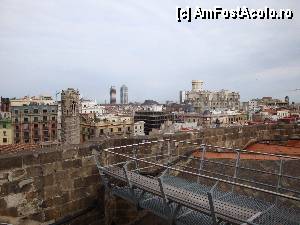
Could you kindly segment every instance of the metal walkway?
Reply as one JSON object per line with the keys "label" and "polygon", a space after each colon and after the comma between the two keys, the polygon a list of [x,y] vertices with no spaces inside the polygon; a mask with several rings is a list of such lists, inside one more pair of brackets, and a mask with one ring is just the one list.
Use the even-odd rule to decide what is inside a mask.
{"label": "metal walkway", "polygon": [[[248,224],[255,225],[260,224],[269,225],[283,224],[300,225],[300,214],[296,207],[290,208],[291,205],[299,207],[300,203],[300,177],[283,174],[283,165],[287,162],[300,163],[300,158],[287,156],[253,152],[244,150],[224,148],[208,145],[201,145],[187,141],[160,140],[99,150],[100,146],[93,146],[93,152],[102,180],[107,188],[115,195],[131,202],[139,209],[146,209],[165,219],[171,224],[185,225],[196,224]],[[262,154],[277,157],[278,169],[274,172],[246,167],[241,163],[241,154]],[[205,158],[205,153],[209,151],[221,152],[228,151],[235,152],[237,156],[233,163],[214,161]],[[274,186],[264,182],[241,178],[241,169],[277,178]],[[192,145],[202,149],[201,160],[181,155],[177,150],[184,145]],[[196,169],[185,165],[171,165],[172,160],[180,158],[184,160],[195,160],[199,163]],[[142,176],[140,172],[154,168],[163,168],[164,172],[158,177]],[[153,155],[142,152],[146,144],[163,151]],[[224,169],[223,174],[204,167],[209,163],[214,163]],[[296,188],[285,187],[286,179],[291,179]],[[225,174],[229,169],[232,175]],[[248,190],[241,193],[241,189]],[[267,200],[261,197],[268,196]]]}

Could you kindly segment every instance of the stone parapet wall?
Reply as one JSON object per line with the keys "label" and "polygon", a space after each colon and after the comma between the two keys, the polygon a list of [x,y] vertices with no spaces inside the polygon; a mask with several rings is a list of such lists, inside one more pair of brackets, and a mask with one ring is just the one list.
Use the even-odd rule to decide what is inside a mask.
{"label": "stone parapet wall", "polygon": [[[105,192],[102,184],[91,152],[90,145],[98,144],[102,148],[114,146],[130,144],[140,142],[141,138],[134,138],[132,139],[109,139],[80,145],[68,146],[61,146],[57,148],[44,149],[28,152],[5,154],[0,155],[0,222],[8,221],[12,218],[19,219],[13,224],[26,224],[29,220],[28,224],[34,224],[33,220],[39,224],[50,224],[56,221],[60,221],[81,211],[92,207],[91,211],[67,224],[86,224],[81,221],[93,220],[91,218],[96,220],[87,224],[104,224],[105,206]],[[199,143],[203,143],[231,147],[237,147],[241,148],[249,143],[249,141],[268,139],[272,140],[300,134],[300,127],[296,125],[263,125],[239,128],[230,128],[208,129],[196,134],[184,134],[169,136],[168,137],[180,140],[190,138],[198,139]],[[116,221],[122,221],[122,214],[125,222],[130,217],[131,213],[126,213],[127,209],[132,211],[126,202],[117,207],[122,207],[121,214],[116,216]],[[150,146],[143,153],[148,154],[159,150],[157,149]]]}

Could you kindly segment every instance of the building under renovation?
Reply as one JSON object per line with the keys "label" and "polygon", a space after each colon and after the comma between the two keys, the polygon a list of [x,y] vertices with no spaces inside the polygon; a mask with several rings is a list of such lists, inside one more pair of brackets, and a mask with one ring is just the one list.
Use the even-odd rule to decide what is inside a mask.
{"label": "building under renovation", "polygon": [[181,102],[183,98],[185,103],[191,103],[195,109],[195,111],[200,113],[207,109],[227,109],[238,110],[240,107],[240,96],[239,92],[235,92],[227,90],[213,91],[203,90],[203,81],[196,80],[192,80],[192,89],[191,91],[179,92],[182,94],[183,93],[186,95],[181,97]]}
{"label": "building under renovation", "polygon": [[115,86],[111,86],[110,91],[110,104],[116,104],[116,90]]}
{"label": "building under renovation", "polygon": [[128,104],[128,87],[124,85],[122,85],[120,89],[120,103],[123,104]]}

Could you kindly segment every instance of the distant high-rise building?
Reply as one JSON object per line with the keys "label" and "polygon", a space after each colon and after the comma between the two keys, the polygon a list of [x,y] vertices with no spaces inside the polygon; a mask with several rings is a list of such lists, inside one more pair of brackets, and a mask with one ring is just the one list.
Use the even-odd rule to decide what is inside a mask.
{"label": "distant high-rise building", "polygon": [[123,104],[128,104],[128,87],[124,85],[122,85],[120,89],[120,103]]}
{"label": "distant high-rise building", "polygon": [[110,91],[110,104],[116,104],[116,90],[115,86],[111,86]]}
{"label": "distant high-rise building", "polygon": [[184,103],[184,102],[186,99],[186,91],[180,91],[179,96],[180,104]]}

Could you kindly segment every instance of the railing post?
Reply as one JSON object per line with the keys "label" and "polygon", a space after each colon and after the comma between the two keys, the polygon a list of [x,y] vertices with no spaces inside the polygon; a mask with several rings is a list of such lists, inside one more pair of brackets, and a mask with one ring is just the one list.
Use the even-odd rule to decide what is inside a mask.
{"label": "railing post", "polygon": [[133,144],[132,147],[133,145],[133,155],[135,159],[134,162],[135,160],[135,167],[138,173],[140,172],[139,165],[138,167],[137,155],[138,147],[137,149],[137,144]]}
{"label": "railing post", "polygon": [[171,152],[170,139],[168,139],[167,142],[168,158],[168,165],[169,165],[171,161],[170,157],[171,159]]}
{"label": "railing post", "polygon": [[[233,182],[236,182],[236,179],[238,175],[238,171],[240,162],[240,152],[238,151],[236,151],[237,155],[236,156],[235,169],[234,171]],[[234,189],[234,184],[232,186],[232,190],[231,190],[233,193]]]}
{"label": "railing post", "polygon": [[166,207],[167,207],[168,212],[168,216],[172,215],[171,214],[171,211],[169,206],[168,204],[168,200],[165,193],[163,181],[163,177],[164,177],[168,170],[167,168],[162,174],[162,175],[157,178],[158,180],[159,185],[161,194],[162,194],[163,203],[165,206]]}
{"label": "railing post", "polygon": [[137,199],[136,199],[132,183],[131,183],[128,172],[128,165],[130,162],[129,160],[123,167],[123,169],[126,181],[127,181],[130,192],[135,203],[137,204]]}
{"label": "railing post", "polygon": [[217,225],[218,223],[217,224],[217,219],[215,215],[214,205],[213,200],[212,194],[209,190],[209,192],[207,192],[209,202],[211,214],[213,225]]}
{"label": "railing post", "polygon": [[[282,173],[283,171],[282,172],[283,168],[283,162],[284,162],[282,158],[280,160],[279,171],[278,175],[277,173],[278,178],[277,182],[276,191],[278,193],[281,186]],[[275,204],[277,205],[278,201],[278,196],[276,196]]]}
{"label": "railing post", "polygon": [[[202,168],[203,170],[204,163],[204,159],[206,151],[206,146],[203,145],[202,148],[202,152],[200,162],[198,173],[199,174],[201,174]],[[197,179],[197,183],[200,183],[200,178],[198,175]]]}

